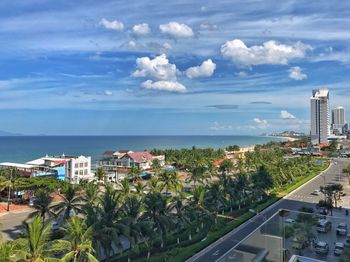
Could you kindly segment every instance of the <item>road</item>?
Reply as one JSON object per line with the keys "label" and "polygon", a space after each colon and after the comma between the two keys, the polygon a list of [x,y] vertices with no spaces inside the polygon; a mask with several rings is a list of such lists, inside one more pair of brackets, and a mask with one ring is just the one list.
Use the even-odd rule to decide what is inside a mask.
{"label": "road", "polygon": [[236,245],[257,228],[265,221],[280,209],[298,210],[300,207],[304,206],[315,207],[315,204],[323,197],[323,193],[318,196],[310,195],[313,191],[328,183],[347,183],[347,179],[338,176],[342,171],[342,169],[350,164],[350,159],[336,159],[324,173],[319,175],[279,201],[237,228],[226,235],[186,261],[189,262],[210,262],[215,261]]}
{"label": "road", "polygon": [[6,214],[0,216],[0,222],[1,224],[0,231],[2,234],[2,239],[0,239],[0,243],[7,240],[14,239],[17,234],[21,232],[22,227],[22,223],[28,216],[32,211],[25,211],[23,212],[19,212]]}

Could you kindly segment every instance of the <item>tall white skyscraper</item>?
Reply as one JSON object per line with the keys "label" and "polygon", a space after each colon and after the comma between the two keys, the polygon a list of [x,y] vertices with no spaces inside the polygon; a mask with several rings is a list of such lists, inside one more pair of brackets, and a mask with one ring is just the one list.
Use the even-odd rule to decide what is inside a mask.
{"label": "tall white skyscraper", "polygon": [[343,107],[339,106],[332,110],[332,129],[334,134],[341,134],[342,132],[342,130],[345,124],[345,110]]}
{"label": "tall white skyscraper", "polygon": [[312,91],[312,97],[310,98],[311,106],[311,140],[312,144],[328,143],[328,138],[330,135],[329,107],[329,90],[324,88],[325,89],[318,89]]}

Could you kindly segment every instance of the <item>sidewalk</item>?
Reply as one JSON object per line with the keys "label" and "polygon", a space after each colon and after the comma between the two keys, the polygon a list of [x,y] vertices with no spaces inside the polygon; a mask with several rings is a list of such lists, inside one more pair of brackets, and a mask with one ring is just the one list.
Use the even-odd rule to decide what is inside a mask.
{"label": "sidewalk", "polygon": [[10,210],[8,213],[7,208],[7,203],[1,202],[0,205],[0,217],[7,214],[14,213],[18,213],[27,212],[31,210],[32,208],[27,205],[11,204],[10,206]]}

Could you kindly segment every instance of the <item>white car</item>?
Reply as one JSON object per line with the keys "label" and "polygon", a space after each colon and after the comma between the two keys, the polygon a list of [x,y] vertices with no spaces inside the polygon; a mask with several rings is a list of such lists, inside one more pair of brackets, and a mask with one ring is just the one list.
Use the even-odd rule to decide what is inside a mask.
{"label": "white car", "polygon": [[318,189],[316,190],[315,190],[310,194],[312,195],[316,195],[317,196],[322,192]]}
{"label": "white car", "polygon": [[334,255],[339,256],[341,255],[345,247],[344,243],[338,242],[335,243]]}
{"label": "white car", "polygon": [[294,224],[295,222],[295,220],[290,218],[286,218],[288,219],[285,219],[285,223],[290,224]]}

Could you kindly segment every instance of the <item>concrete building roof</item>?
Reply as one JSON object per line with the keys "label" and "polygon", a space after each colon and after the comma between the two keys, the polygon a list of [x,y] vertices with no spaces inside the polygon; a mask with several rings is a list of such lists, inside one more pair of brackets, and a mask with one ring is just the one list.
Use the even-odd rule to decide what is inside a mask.
{"label": "concrete building roof", "polygon": [[2,162],[4,163],[0,163],[0,166],[7,167],[13,167],[18,168],[29,169],[37,167],[35,165],[23,164],[16,163],[6,162]]}

